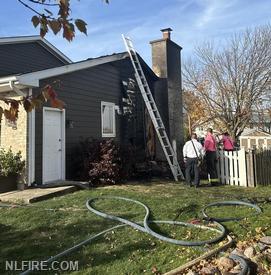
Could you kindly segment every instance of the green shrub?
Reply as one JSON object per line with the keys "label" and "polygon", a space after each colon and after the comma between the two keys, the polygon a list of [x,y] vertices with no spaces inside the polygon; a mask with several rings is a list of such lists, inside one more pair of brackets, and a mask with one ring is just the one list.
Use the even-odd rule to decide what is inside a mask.
{"label": "green shrub", "polygon": [[0,149],[0,176],[8,176],[13,174],[17,175],[21,174],[25,166],[25,161],[22,160],[22,156],[20,151],[16,153],[13,153],[11,149],[9,147],[9,150]]}

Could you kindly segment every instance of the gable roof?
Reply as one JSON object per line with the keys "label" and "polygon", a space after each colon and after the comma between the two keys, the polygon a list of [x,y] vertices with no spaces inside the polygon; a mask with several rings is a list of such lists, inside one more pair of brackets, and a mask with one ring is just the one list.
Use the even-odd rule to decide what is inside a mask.
{"label": "gable roof", "polygon": [[271,134],[267,133],[268,132],[261,131],[257,129],[253,128],[249,129],[251,128],[245,128],[245,129],[241,135],[240,137],[271,137]]}
{"label": "gable roof", "polygon": [[70,59],[54,46],[45,39],[40,37],[39,35],[34,35],[36,36],[30,36],[10,37],[4,37],[0,38],[0,45],[7,44],[27,43],[35,42],[42,46],[52,54],[63,62],[66,63],[72,63],[72,60]]}
{"label": "gable roof", "polygon": [[[0,92],[5,92],[9,91],[13,89],[14,85],[10,85],[15,83],[18,88],[31,87],[39,87],[39,82],[40,80],[65,74],[81,70],[90,68],[96,66],[112,62],[125,59],[130,59],[128,52],[120,53],[93,58],[88,59],[83,61],[76,62],[62,66],[26,73],[13,75],[5,77],[0,78]],[[158,79],[157,75],[151,69],[139,55],[139,59],[142,66],[151,75],[154,80]]]}
{"label": "gable roof", "polygon": [[0,92],[8,91],[12,90],[11,83],[16,84],[18,88],[29,87],[39,87],[39,82],[40,80],[52,77],[69,73],[89,68],[103,64],[108,63],[127,58],[129,57],[128,52],[123,52],[125,53],[121,53],[95,58],[73,63],[66,65],[43,70],[23,74],[19,74],[0,78]]}

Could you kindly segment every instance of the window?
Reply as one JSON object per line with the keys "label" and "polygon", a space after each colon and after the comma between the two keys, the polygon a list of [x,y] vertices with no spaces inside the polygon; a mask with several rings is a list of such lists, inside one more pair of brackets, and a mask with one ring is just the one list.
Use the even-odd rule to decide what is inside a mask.
{"label": "window", "polygon": [[116,136],[115,121],[115,105],[114,103],[106,102],[101,102],[101,112],[102,130],[102,137],[114,137]]}

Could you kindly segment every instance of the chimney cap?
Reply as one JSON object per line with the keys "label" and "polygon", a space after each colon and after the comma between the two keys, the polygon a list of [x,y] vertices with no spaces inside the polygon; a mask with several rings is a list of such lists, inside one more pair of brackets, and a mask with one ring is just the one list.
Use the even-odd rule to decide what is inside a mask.
{"label": "chimney cap", "polygon": [[169,32],[174,31],[170,28],[165,28],[163,29],[159,30],[162,32]]}
{"label": "chimney cap", "polygon": [[161,29],[161,31],[163,34],[163,39],[171,40],[170,39],[172,29],[170,28],[164,28],[166,29]]}

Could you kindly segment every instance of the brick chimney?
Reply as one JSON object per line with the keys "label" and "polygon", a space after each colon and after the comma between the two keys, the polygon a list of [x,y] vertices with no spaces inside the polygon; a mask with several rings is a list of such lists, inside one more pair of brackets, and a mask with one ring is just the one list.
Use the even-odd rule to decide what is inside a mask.
{"label": "brick chimney", "polygon": [[169,39],[170,41],[170,37],[172,29],[171,28],[167,28],[165,29],[161,29],[161,31],[163,34],[163,39]]}
{"label": "brick chimney", "polygon": [[183,143],[183,114],[182,99],[181,58],[181,53],[182,47],[171,40],[171,36],[172,28],[167,28],[165,29],[161,29],[162,34],[163,34],[161,39],[155,40],[150,42],[152,49],[152,66],[154,71],[160,79],[157,83],[155,89],[155,98],[168,132],[171,142],[176,142],[177,146],[177,151],[178,157],[181,157],[181,147]]}

